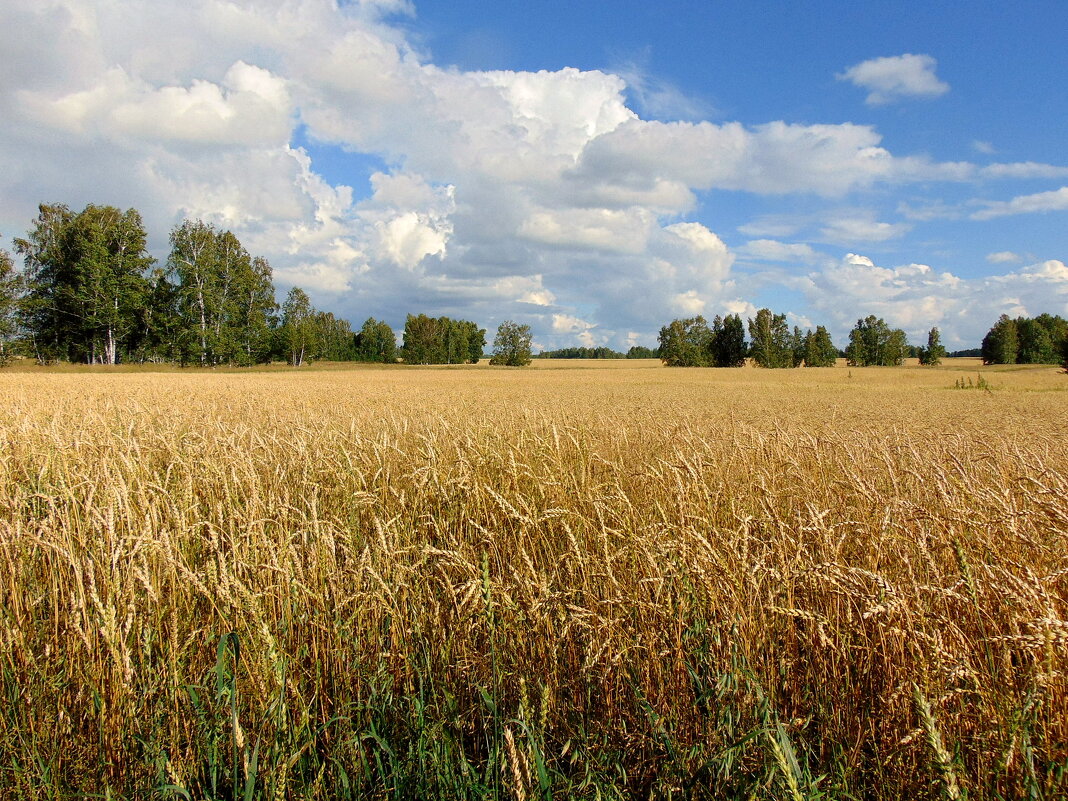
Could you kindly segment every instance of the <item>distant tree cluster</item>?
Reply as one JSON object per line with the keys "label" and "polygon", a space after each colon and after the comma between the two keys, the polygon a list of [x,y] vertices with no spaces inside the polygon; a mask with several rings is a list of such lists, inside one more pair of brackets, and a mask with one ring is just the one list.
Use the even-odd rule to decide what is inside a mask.
{"label": "distant tree cluster", "polygon": [[659,358],[668,366],[696,367],[738,367],[744,364],[747,353],[743,323],[737,314],[714,318],[712,326],[701,316],[673,321],[659,331]]}
{"label": "distant tree cluster", "polygon": [[250,365],[283,358],[296,366],[309,359],[354,359],[354,336],[348,322],[314,308],[305,292],[294,287],[279,310],[270,266],[265,259],[251,256],[234,234],[199,220],[181,222],[170,234],[171,249],[164,268],[158,267],[146,251],[147,236],[139,212],[89,204],[80,213],[58,204],[42,205],[27,236],[15,239],[15,250],[24,258],[24,271],[16,272],[9,254],[0,254],[0,356],[7,357],[12,342],[20,340],[23,351],[43,362],[62,360],[113,365],[121,361],[170,361],[201,366]]}
{"label": "distant tree cluster", "polygon": [[569,347],[539,352],[534,358],[545,359],[654,359],[659,357],[658,350],[642,346],[631,346],[625,354],[605,346],[596,347]]}
{"label": "distant tree cluster", "polygon": [[941,343],[940,331],[936,326],[929,331],[927,346],[919,348],[916,357],[921,365],[936,366],[940,364],[942,360],[946,355],[946,350]]}
{"label": "distant tree cluster", "polygon": [[[746,323],[750,339],[746,341],[740,316],[717,317],[710,328],[703,317],[676,320],[660,330],[660,358],[669,366],[740,366],[748,356],[758,366],[766,368],[833,367],[840,354],[824,325],[803,332],[798,326],[790,327],[785,314],[777,314],[764,307]],[[894,366],[902,364],[905,358],[913,355],[926,365],[937,365],[946,354],[937,327],[931,330],[926,348],[909,348],[904,331],[890,328],[883,319],[870,316],[858,321],[850,333],[850,344],[843,354],[851,366]]]}
{"label": "distant tree cluster", "polygon": [[626,355],[605,346],[597,347],[570,347],[546,351],[537,354],[535,358],[544,359],[625,359]]}
{"label": "distant tree cluster", "polygon": [[283,356],[289,364],[299,367],[307,361],[349,361],[358,360],[355,336],[348,321],[338,318],[330,312],[316,310],[305,292],[298,287],[293,287],[282,305],[282,314],[279,327],[274,330],[273,338],[274,344],[269,353],[270,357]]}
{"label": "distant tree cluster", "polygon": [[146,252],[147,237],[138,211],[91,204],[78,213],[61,204],[44,204],[26,236],[15,240],[16,252],[24,258],[24,269],[17,271],[10,254],[0,250],[0,363],[5,363],[15,351],[44,363],[60,360],[101,364],[168,361],[197,366],[243,366],[282,360],[297,366],[311,360],[395,361],[396,341],[390,326],[370,318],[357,335],[347,321],[314,307],[305,291],[295,286],[278,307],[271,267],[265,259],[251,256],[234,234],[199,220],[185,220],[171,231],[169,257],[161,268]]}
{"label": "distant tree cluster", "polygon": [[[251,365],[283,359],[296,367],[314,360],[395,363],[399,355],[409,364],[457,364],[478,362],[486,345],[486,331],[472,321],[408,314],[400,353],[393,330],[386,322],[369,317],[357,333],[347,321],[315,308],[306,292],[294,286],[279,307],[270,266],[265,259],[251,256],[233,233],[200,220],[186,220],[174,228],[169,237],[171,250],[162,269],[146,252],[147,236],[138,211],[91,204],[79,213],[57,203],[42,206],[26,237],[15,239],[16,252],[24,258],[25,269],[18,271],[10,254],[0,251],[0,364],[10,358],[13,345],[42,362],[65,360],[109,365],[124,361],[171,361],[196,366]],[[498,330],[500,364],[529,363],[530,328],[507,322]]]}
{"label": "distant tree cluster", "polygon": [[791,333],[785,314],[773,314],[769,309],[765,308],[758,311],[755,317],[748,320],[748,329],[751,341],[749,350],[750,356],[757,365],[767,368],[790,368],[800,366],[804,360],[804,353],[802,335],[799,328],[795,327]]}
{"label": "distant tree cluster", "polygon": [[[186,220],[172,229],[167,263],[160,268],[146,252],[147,237],[139,212],[90,204],[78,213],[61,204],[42,204],[28,234],[13,241],[25,267],[17,269],[10,254],[0,250],[0,365],[17,353],[45,362],[60,360],[104,364],[126,361],[168,361],[197,366],[252,365],[283,359],[296,367],[313,360],[422,364],[478,363],[486,346],[486,331],[472,321],[408,314],[400,350],[391,326],[371,316],[356,333],[347,321],[315,308],[302,288],[293,287],[279,308],[268,260],[250,255],[233,233],[200,220]],[[837,351],[825,326],[806,331],[788,325],[787,317],[765,308],[744,323],[739,315],[716,316],[711,325],[701,316],[675,320],[660,330],[658,349],[635,345],[624,354],[607,347],[571,347],[540,353],[543,359],[660,359],[668,366],[739,367],[750,357],[756,365],[770,369],[833,366],[841,354],[851,366],[897,366],[910,356],[924,365],[937,365],[947,356],[937,327],[931,330],[925,347],[908,345],[905,333],[873,315],[856,321],[845,352]],[[1068,320],[1043,313],[1035,318],[1001,316],[984,337],[981,349],[955,352],[951,355],[980,355],[986,364],[1068,364]],[[528,364],[532,357],[531,328],[507,320],[497,329],[491,363],[512,366]]]}
{"label": "distant tree cluster", "polygon": [[424,314],[414,315],[409,314],[406,320],[403,337],[402,357],[406,363],[424,365],[477,363],[482,356],[486,341],[486,330],[478,327],[474,322],[463,320],[453,320],[447,317],[431,318]]}
{"label": "distant tree cluster", "polygon": [[15,249],[25,259],[21,300],[18,310],[19,321],[30,337],[34,350],[44,359],[64,359],[115,364],[121,352],[150,347],[161,326],[148,311],[151,287],[146,274],[153,260],[145,254],[146,235],[137,211],[90,205],[77,215],[63,205],[41,205],[34,227],[25,238],[15,238]]}
{"label": "distant tree cluster", "polygon": [[396,338],[392,329],[386,322],[377,320],[372,317],[366,320],[354,339],[354,360],[363,362],[392,364],[396,362],[397,355]]}
{"label": "distant tree cluster", "polygon": [[849,336],[850,342],[846,350],[846,358],[850,366],[900,366],[909,354],[906,333],[900,329],[891,329],[883,319],[871,315],[858,321]]}
{"label": "distant tree cluster", "polygon": [[[676,320],[661,329],[659,356],[668,366],[692,366],[737,367],[744,365],[746,358],[752,358],[756,365],[767,368],[789,368],[801,366],[833,366],[838,355],[826,327],[818,326],[815,331],[802,332],[796,325],[791,331],[785,316],[764,308],[743,324],[740,315],[717,316],[710,327],[703,317]],[[746,326],[751,339],[748,344],[745,337]]]}
{"label": "distant tree cluster", "polygon": [[1068,321],[1058,316],[1042,314],[1034,318],[1018,317],[1014,319],[1002,314],[984,337],[981,348],[981,356],[985,364],[1049,364],[1068,363]]}
{"label": "distant tree cluster", "polygon": [[804,352],[803,364],[808,367],[831,367],[835,366],[839,353],[833,344],[830,334],[824,326],[820,325],[813,331],[806,332],[802,341]]}

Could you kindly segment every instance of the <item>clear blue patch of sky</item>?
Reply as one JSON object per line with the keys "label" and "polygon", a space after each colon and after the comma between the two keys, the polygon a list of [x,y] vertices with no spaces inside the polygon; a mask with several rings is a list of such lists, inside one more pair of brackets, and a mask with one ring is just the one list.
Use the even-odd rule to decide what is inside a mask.
{"label": "clear blue patch of sky", "polygon": [[322,142],[308,136],[307,127],[301,124],[295,130],[290,146],[303,149],[312,160],[313,170],[334,186],[342,184],[353,188],[353,201],[357,202],[371,195],[370,176],[377,172],[389,172],[389,166],[384,160],[373,154],[352,152],[333,144]]}

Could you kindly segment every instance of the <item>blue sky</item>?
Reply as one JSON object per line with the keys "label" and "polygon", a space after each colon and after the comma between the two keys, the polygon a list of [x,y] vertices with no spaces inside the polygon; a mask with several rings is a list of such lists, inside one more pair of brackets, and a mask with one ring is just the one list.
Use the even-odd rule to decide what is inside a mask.
{"label": "blue sky", "polygon": [[6,23],[0,35],[0,229],[7,237],[25,231],[39,202],[106,203],[141,209],[161,261],[169,229],[187,215],[232,228],[251,251],[272,261],[280,289],[303,285],[317,304],[359,323],[370,314],[402,327],[406,311],[468,317],[491,329],[505,318],[530,323],[541,346],[654,344],[658,328],[676,316],[752,313],[766,304],[803,326],[827,324],[839,345],[856,318],[875,313],[919,341],[937,324],[951,347],[974,346],[998,314],[1068,313],[1068,94],[1067,3],[663,2],[477,4],[469,2],[282,0],[137,3],[130,0],[0,0]]}

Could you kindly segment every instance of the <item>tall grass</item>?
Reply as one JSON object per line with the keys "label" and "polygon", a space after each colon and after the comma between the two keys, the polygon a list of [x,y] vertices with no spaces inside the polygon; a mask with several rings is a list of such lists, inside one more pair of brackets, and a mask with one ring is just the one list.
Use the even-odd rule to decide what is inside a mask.
{"label": "tall grass", "polygon": [[359,370],[316,373],[0,375],[0,764],[0,795],[12,798],[476,798],[480,799],[649,798],[1059,798],[1068,793],[1068,465],[1063,376],[999,373],[997,393],[955,393],[947,370],[673,371],[625,365],[614,370]]}

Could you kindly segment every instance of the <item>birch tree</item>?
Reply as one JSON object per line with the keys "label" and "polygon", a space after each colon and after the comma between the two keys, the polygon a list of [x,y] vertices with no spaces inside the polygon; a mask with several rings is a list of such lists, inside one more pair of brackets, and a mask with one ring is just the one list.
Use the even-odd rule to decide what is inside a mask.
{"label": "birch tree", "polygon": [[64,358],[114,365],[139,328],[147,297],[148,283],[145,275],[153,260],[145,252],[147,239],[139,213],[134,208],[123,212],[114,207],[89,205],[77,215],[62,205],[41,205],[33,228],[25,238],[15,240],[16,249],[25,258],[27,293],[23,307],[23,323],[31,333],[32,344],[40,359]]}
{"label": "birch tree", "polygon": [[220,364],[254,364],[269,357],[271,329],[277,309],[270,265],[265,259],[252,257],[231,231],[221,231],[201,220],[186,221],[172,231],[168,276],[177,285],[175,311],[178,321],[180,359],[205,366]]}
{"label": "birch tree", "polygon": [[219,305],[217,241],[214,228],[200,220],[192,221],[186,220],[169,235],[172,248],[168,263],[168,277],[174,280],[178,287],[177,294],[176,314],[181,335],[179,342],[180,358],[183,363],[190,359],[204,366],[210,363],[214,353],[213,328],[212,321]]}
{"label": "birch tree", "polygon": [[773,314],[770,309],[765,308],[758,311],[756,317],[748,319],[748,328],[751,341],[750,352],[755,364],[766,368],[782,368],[794,366],[791,334],[785,315]]}
{"label": "birch tree", "polygon": [[116,207],[91,205],[73,219],[66,236],[66,257],[70,262],[72,281],[63,287],[61,293],[67,309],[80,320],[81,336],[75,346],[84,349],[84,359],[90,363],[117,364],[120,345],[128,345],[130,336],[137,330],[147,301],[149,285],[145,275],[153,261],[146,253],[146,234],[139,214],[134,208],[121,213]]}
{"label": "birch tree", "polygon": [[377,320],[372,317],[367,319],[355,337],[355,356],[357,360],[367,362],[394,363],[396,359],[396,338],[392,329],[386,322]]}
{"label": "birch tree", "polygon": [[314,324],[313,317],[315,311],[307,294],[298,287],[292,287],[282,306],[282,337],[287,350],[289,363],[295,367],[301,366],[313,345]]}
{"label": "birch tree", "polygon": [[72,318],[61,309],[58,297],[60,286],[66,278],[65,262],[63,256],[63,236],[74,215],[65,204],[41,204],[38,208],[39,213],[26,237],[14,239],[15,251],[24,258],[24,276],[26,283],[26,293],[19,311],[20,321],[29,334],[30,345],[38,361],[46,362],[61,358],[68,358],[67,345],[71,338]]}
{"label": "birch tree", "polygon": [[804,345],[805,351],[804,359],[806,367],[835,367],[838,353],[826,328],[821,325],[816,327],[815,331],[806,336]]}
{"label": "birch tree", "polygon": [[11,255],[6,250],[0,250],[0,365],[6,365],[10,358],[10,343],[18,328],[18,324],[16,314],[22,289],[22,277],[15,269]]}

